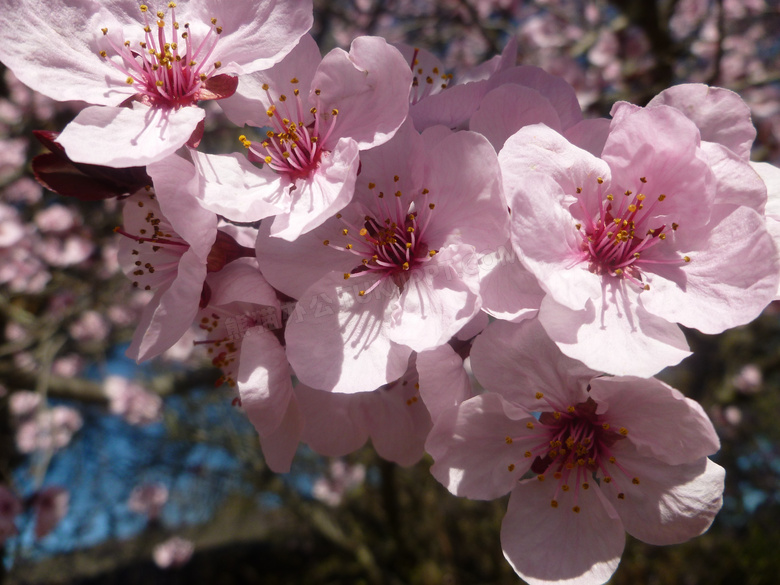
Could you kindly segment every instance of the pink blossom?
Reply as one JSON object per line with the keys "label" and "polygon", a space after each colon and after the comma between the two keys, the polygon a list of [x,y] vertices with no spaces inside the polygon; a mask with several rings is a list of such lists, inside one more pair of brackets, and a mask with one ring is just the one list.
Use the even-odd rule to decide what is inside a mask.
{"label": "pink blossom", "polygon": [[330,462],[327,475],[316,478],[312,488],[312,494],[314,498],[332,507],[339,506],[345,494],[361,485],[365,478],[365,466],[359,464],[351,465],[340,459],[335,459]]}
{"label": "pink blossom", "polygon": [[213,0],[188,0],[179,7],[173,2],[154,14],[155,6],[138,5],[135,0],[118,0],[110,5],[92,0],[71,3],[36,0],[12,0],[0,16],[0,25],[10,32],[0,51],[0,59],[28,86],[56,100],[82,100],[95,105],[82,110],[58,138],[73,161],[119,167],[147,164],[165,158],[189,140],[206,113],[195,105],[197,101],[223,98],[235,89],[235,75],[265,69],[280,60],[312,25],[311,1],[260,3],[242,0],[227,4]]}
{"label": "pink blossom", "polygon": [[16,203],[33,204],[37,203],[41,199],[43,191],[40,185],[35,181],[28,177],[23,177],[7,186],[3,191],[3,196],[7,201]]}
{"label": "pink blossom", "polygon": [[432,424],[430,415],[421,399],[416,366],[416,359],[412,356],[407,371],[400,378],[373,391],[350,394],[335,393],[312,389],[304,385],[296,386],[295,391],[305,423],[302,438],[315,452],[329,456],[344,456],[362,447],[370,439],[379,457],[407,467],[418,462],[424,453],[424,443]]}
{"label": "pink blossom", "polygon": [[59,376],[70,378],[76,377],[85,367],[85,358],[81,355],[77,353],[73,353],[55,359],[52,365],[52,374]]}
{"label": "pink blossom", "polygon": [[105,340],[110,332],[110,328],[104,317],[99,312],[92,310],[88,310],[83,312],[75,322],[70,325],[69,330],[70,336],[75,340],[81,342],[93,342]]}
{"label": "pink blossom", "polygon": [[526,126],[509,139],[499,156],[512,215],[513,243],[525,266],[535,275],[545,292],[538,318],[564,353],[605,372],[648,376],[688,356],[687,345],[676,323],[714,334],[754,319],[774,296],[780,272],[776,247],[755,207],[759,206],[763,187],[752,169],[733,151],[715,143],[703,142],[698,128],[677,109],[659,104],[644,109],[627,106],[616,109],[601,159],[582,151],[545,126]]}
{"label": "pink blossom", "polygon": [[191,558],[194,552],[194,545],[191,541],[175,536],[155,546],[153,553],[153,558],[156,565],[162,569],[176,568],[185,565]]}
{"label": "pink blossom", "polygon": [[18,421],[31,417],[41,405],[42,401],[41,393],[30,391],[18,391],[11,394],[9,401],[10,411],[14,418]]}
{"label": "pink blossom", "polygon": [[169,495],[168,489],[165,485],[158,483],[147,483],[135,487],[131,493],[128,502],[128,507],[131,511],[146,515],[151,520],[155,520],[159,518],[162,507],[167,503]]}
{"label": "pink blossom", "polygon": [[36,539],[40,539],[51,533],[65,516],[68,511],[70,496],[69,492],[64,488],[60,486],[50,486],[36,493],[33,500],[33,509],[35,516],[35,524],[34,531]]}
{"label": "pink blossom", "polygon": [[19,423],[16,430],[16,439],[17,447],[21,453],[31,453],[35,451],[55,451],[63,448],[69,443],[76,432],[81,428],[83,421],[78,411],[72,408],[60,405],[49,409],[39,409],[33,417],[22,419]]}
{"label": "pink blossom", "polygon": [[140,362],[160,354],[176,342],[190,326],[198,309],[211,251],[217,239],[216,216],[200,207],[194,195],[198,188],[199,179],[192,164],[175,156],[149,167],[155,182],[155,193],[142,191],[125,200],[124,223],[120,244],[119,259],[124,271],[133,281],[133,286],[142,290],[154,291],[154,296],[144,310],[127,354]]}
{"label": "pink blossom", "polygon": [[122,376],[109,375],[105,378],[103,384],[104,391],[109,400],[110,411],[123,417],[129,424],[138,425],[144,425],[158,422],[161,418],[161,413],[163,405],[162,400],[159,396],[150,392],[140,385]]}
{"label": "pink blossom", "polygon": [[434,348],[445,343],[474,317],[482,304],[478,294],[478,260],[484,253],[505,243],[507,213],[494,163],[494,151],[484,138],[472,132],[451,133],[442,127],[421,137],[407,122],[391,141],[361,155],[362,172],[353,202],[339,214],[314,231],[289,244],[269,238],[261,225],[258,241],[258,261],[269,283],[298,301],[295,315],[288,320],[285,334],[288,358],[299,380],[314,388],[344,392],[370,391],[404,374],[411,352]]}
{"label": "pink blossom", "polygon": [[[512,491],[501,533],[503,552],[517,573],[531,585],[554,582],[587,585],[605,583],[617,567],[623,549],[625,532],[649,544],[675,544],[706,532],[722,504],[725,471],[706,457],[720,448],[716,432],[700,405],[659,381],[632,377],[604,377],[563,355],[536,320],[516,324],[498,321],[491,324],[475,341],[471,355],[475,375],[487,391],[445,412],[438,418],[425,446],[436,462],[430,471],[454,494],[476,499],[492,499]],[[536,477],[522,479],[528,472]]]}
{"label": "pink blossom", "polygon": [[63,232],[68,231],[78,226],[81,222],[77,213],[73,210],[60,204],[53,204],[36,213],[34,217],[34,221],[40,231],[45,233],[50,232]]}
{"label": "pink blossom", "polygon": [[[408,110],[407,96],[411,82],[411,73],[398,51],[379,38],[363,37],[354,40],[349,53],[336,48],[322,59],[314,39],[306,35],[286,58],[271,69],[243,77],[236,95],[220,104],[235,124],[271,127],[263,140],[253,142],[242,136],[248,159],[236,155],[224,157],[194,155],[206,180],[203,202],[205,207],[232,220],[251,221],[275,215],[270,235],[291,240],[317,226],[351,201],[359,164],[359,152],[384,143],[394,134],[406,117]],[[264,164],[259,170],[248,161]]]}

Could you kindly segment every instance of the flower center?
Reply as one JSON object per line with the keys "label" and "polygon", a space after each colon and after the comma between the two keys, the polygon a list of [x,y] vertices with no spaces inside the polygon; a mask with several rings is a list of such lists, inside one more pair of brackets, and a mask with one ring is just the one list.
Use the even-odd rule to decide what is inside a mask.
{"label": "flower center", "polygon": [[[596,402],[589,398],[584,402],[561,409],[546,401],[554,410],[541,413],[538,422],[529,422],[525,425],[533,432],[523,437],[506,437],[505,442],[509,444],[526,441],[532,444],[524,453],[526,459],[534,458],[530,470],[537,475],[538,481],[544,481],[551,475],[557,484],[550,506],[557,509],[561,494],[571,493],[573,497],[573,512],[580,513],[578,498],[579,490],[589,490],[593,480],[597,484],[615,484],[619,490],[620,483],[628,481],[637,486],[640,480],[630,474],[618,461],[610,449],[615,443],[627,437],[629,430],[622,426],[614,430],[604,414],[598,416]],[[621,489],[617,495],[618,499],[625,499],[625,494]],[[536,399],[545,398],[541,392],[536,392]],[[510,464],[509,471],[513,471],[515,466]]]}
{"label": "flower center", "polygon": [[642,273],[650,264],[666,264],[681,265],[690,261],[690,257],[674,258],[661,258],[653,249],[667,238],[668,234],[677,230],[678,224],[653,224],[656,209],[666,198],[666,194],[660,194],[648,203],[648,196],[640,191],[647,183],[647,178],[640,177],[638,193],[627,188],[615,203],[616,196],[611,193],[603,195],[603,179],[597,177],[596,184],[599,202],[599,212],[595,218],[586,210],[581,197],[582,187],[576,189],[578,201],[588,223],[584,226],[580,223],[575,224],[582,238],[580,246],[582,254],[577,261],[587,261],[589,270],[594,273],[627,280],[644,290],[649,290],[649,285],[642,282]]}
{"label": "flower center", "polygon": [[222,62],[208,62],[223,28],[216,25],[216,18],[211,18],[211,27],[207,35],[197,43],[193,36],[188,22],[183,25],[184,31],[179,33],[180,25],[175,16],[176,2],[169,2],[171,24],[169,32],[166,36],[165,14],[161,11],[156,12],[157,21],[150,25],[149,10],[145,4],[140,6],[144,21],[144,40],[139,42],[138,48],[133,49],[129,40],[118,46],[109,36],[107,27],[101,30],[112,50],[121,58],[121,62],[108,58],[108,51],[102,50],[98,54],[126,76],[126,83],[137,88],[136,98],[149,105],[174,109],[195,104],[198,99],[202,85],[215,74]]}
{"label": "flower center", "polygon": [[[313,170],[318,167],[323,151],[322,144],[331,136],[339,111],[335,108],[323,114],[318,107],[319,103],[309,109],[307,116],[300,91],[296,86],[299,82],[297,78],[293,78],[289,81],[293,86],[293,100],[288,100],[287,94],[281,94],[276,101],[271,94],[268,84],[263,85],[270,105],[267,112],[271,129],[267,131],[265,139],[259,149],[243,135],[238,138],[248,150],[248,158],[254,162],[266,164],[276,172],[287,175],[292,180],[308,177]],[[316,89],[314,93],[318,103],[321,90]],[[306,117],[313,117],[312,121],[308,122]]]}
{"label": "flower center", "polygon": [[431,95],[438,93],[442,90],[447,88],[449,83],[452,78],[452,74],[442,74],[436,65],[428,72],[421,66],[418,59],[419,49],[414,49],[411,65],[411,69],[414,74],[410,96],[410,102],[412,105],[416,104],[421,100]]}
{"label": "flower center", "polygon": [[[418,201],[414,200],[405,207],[402,203],[402,192],[397,190],[394,195],[395,201],[394,206],[387,203],[384,192],[378,191],[376,212],[366,214],[362,226],[353,225],[340,214],[336,215],[347,226],[341,230],[341,235],[347,240],[344,245],[333,244],[325,239],[324,244],[340,250],[349,252],[359,257],[361,263],[350,272],[343,275],[345,279],[372,275],[379,278],[367,288],[359,291],[360,297],[368,294],[388,278],[402,291],[415,269],[419,268],[429,261],[439,251],[430,249],[425,241],[425,232],[436,204],[427,203],[429,191],[423,188]],[[372,192],[377,186],[373,183],[369,183],[369,188]],[[399,177],[395,175],[394,180],[398,183]]]}

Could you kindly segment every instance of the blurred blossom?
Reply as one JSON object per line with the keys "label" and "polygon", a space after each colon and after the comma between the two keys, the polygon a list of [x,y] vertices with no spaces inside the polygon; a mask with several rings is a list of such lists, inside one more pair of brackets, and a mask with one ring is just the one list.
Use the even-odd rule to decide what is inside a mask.
{"label": "blurred blossom", "polygon": [[763,378],[761,369],[756,364],[747,364],[741,369],[739,373],[732,378],[732,385],[740,392],[747,394],[753,394],[760,391]]}
{"label": "blurred blossom", "polygon": [[82,342],[99,341],[106,339],[110,331],[109,325],[101,314],[93,310],[87,310],[69,327],[69,333],[74,340]]}
{"label": "blurred blossom", "polygon": [[32,416],[41,404],[41,394],[31,391],[16,391],[10,397],[10,412],[13,417],[18,420]]}
{"label": "blurred blossom", "polygon": [[100,278],[107,278],[120,271],[120,266],[118,256],[118,241],[110,241],[102,243],[101,252],[102,265],[99,272]]}
{"label": "blurred blossom", "polygon": [[23,340],[27,338],[28,332],[23,326],[16,322],[11,321],[7,324],[5,328],[5,336],[8,341],[13,342],[18,342]]}
{"label": "blurred blossom", "polygon": [[128,501],[128,508],[132,511],[140,514],[144,514],[151,520],[155,520],[159,517],[162,508],[168,500],[169,494],[167,487],[159,483],[149,483],[137,486],[132,491]]}
{"label": "blurred blossom", "polygon": [[135,425],[151,424],[160,420],[162,407],[162,399],[157,395],[149,392],[138,384],[124,377],[111,375],[104,380],[104,391],[110,402],[110,411],[121,416],[129,423]]}
{"label": "blurred blossom", "polygon": [[175,536],[156,546],[153,552],[153,558],[156,565],[163,569],[179,567],[187,563],[191,558],[194,551],[194,545],[191,541]]}
{"label": "blurred blossom", "polygon": [[26,454],[39,450],[54,451],[61,449],[69,443],[73,436],[81,427],[83,423],[82,417],[77,410],[64,406],[56,406],[50,409],[41,410],[33,417],[22,421],[17,427],[16,436],[17,447],[20,452]]}
{"label": "blurred blossom", "polygon": [[331,461],[327,476],[319,477],[314,483],[312,490],[313,497],[327,505],[334,507],[339,505],[347,492],[357,487],[363,483],[365,479],[365,468],[362,464],[350,465],[341,459],[336,459]]}
{"label": "blurred blossom", "polygon": [[55,359],[52,365],[52,373],[59,376],[66,377],[74,377],[85,367],[84,359],[78,354],[74,353]]}
{"label": "blurred blossom", "polygon": [[58,486],[51,486],[38,492],[33,500],[33,508],[35,516],[35,535],[36,539],[41,539],[53,531],[68,511],[70,494],[65,488]]}
{"label": "blurred blossom", "polygon": [[2,546],[6,539],[17,534],[18,531],[15,525],[15,519],[22,511],[22,503],[18,497],[6,486],[0,484],[0,546]]}
{"label": "blurred blossom", "polygon": [[41,199],[43,191],[41,185],[29,177],[23,177],[15,181],[5,188],[3,195],[6,200],[13,203],[17,203],[32,204],[37,203]]}
{"label": "blurred blossom", "polygon": [[17,244],[25,235],[26,231],[19,218],[18,213],[13,207],[0,203],[0,248],[6,248]]}
{"label": "blurred blossom", "polygon": [[741,422],[743,417],[742,410],[738,406],[734,405],[730,405],[723,409],[722,415],[724,420],[729,424],[735,426],[739,425]]}
{"label": "blurred blossom", "polygon": [[34,221],[38,227],[43,232],[61,232],[69,230],[73,228],[79,223],[79,219],[75,211],[59,204],[54,204],[37,212],[34,217]]}
{"label": "blurred blossom", "polygon": [[89,258],[94,250],[94,244],[89,240],[79,235],[73,235],[65,236],[64,238],[60,236],[44,238],[36,250],[44,260],[52,266],[63,267],[79,264]]}
{"label": "blurred blossom", "polygon": [[0,140],[0,182],[4,182],[14,176],[26,162],[26,152],[28,144],[28,140],[23,138],[10,139]]}
{"label": "blurred blossom", "polygon": [[193,330],[189,329],[184,334],[176,343],[163,353],[161,357],[165,360],[176,362],[184,362],[189,359],[192,354],[195,347],[195,342],[196,336]]}
{"label": "blurred blossom", "polygon": [[38,365],[33,355],[27,351],[20,351],[13,354],[13,359],[15,367],[22,371],[31,372],[37,369]]}

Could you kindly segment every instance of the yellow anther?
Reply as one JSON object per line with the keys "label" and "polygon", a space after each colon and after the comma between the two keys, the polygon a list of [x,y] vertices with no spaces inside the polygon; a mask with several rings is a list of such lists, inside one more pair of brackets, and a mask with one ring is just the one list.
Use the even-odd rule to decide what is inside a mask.
{"label": "yellow anther", "polygon": [[551,414],[553,414],[553,417],[557,420],[559,420],[561,416],[560,412],[555,411]]}
{"label": "yellow anther", "polygon": [[134,82],[133,78],[129,77],[126,79],[126,83],[129,85],[133,84]]}
{"label": "yellow anther", "polygon": [[578,506],[574,506],[572,509],[573,512],[575,513],[579,513],[580,511],[580,507]]}
{"label": "yellow anther", "polygon": [[580,194],[581,192],[582,194],[582,189],[581,187],[577,187],[576,189],[576,193]]}
{"label": "yellow anther", "polygon": [[369,182],[368,184],[368,188],[370,189],[374,189],[376,185],[372,182]]}
{"label": "yellow anther", "polygon": [[658,201],[664,201],[666,197],[665,193],[658,196]]}
{"label": "yellow anther", "polygon": [[506,444],[511,444],[513,443],[513,439],[510,437],[508,435],[505,439]]}
{"label": "yellow anther", "polygon": [[540,399],[544,397],[543,393],[541,392],[536,392],[535,394],[535,398],[538,399]]}
{"label": "yellow anther", "polygon": [[265,157],[264,160],[267,163],[271,163],[273,159],[271,159],[273,158],[269,155]]}
{"label": "yellow anther", "polygon": [[515,465],[514,464],[510,464],[507,469],[508,469],[509,472],[511,472],[515,469]]}
{"label": "yellow anther", "polygon": [[353,247],[353,245],[351,244],[347,244],[345,247],[346,249],[351,250]]}
{"label": "yellow anther", "polygon": [[597,183],[599,184],[603,184],[603,178],[599,177],[597,179]]}
{"label": "yellow anther", "polygon": [[342,234],[346,236],[347,234],[348,236],[348,230],[347,228],[343,228],[342,230]]}
{"label": "yellow anther", "polygon": [[624,427],[622,427],[619,429],[619,433],[623,436],[627,436],[628,434],[628,429]]}
{"label": "yellow anther", "polygon": [[397,191],[393,194],[397,197],[401,197],[402,196],[402,192],[399,190],[400,191]]}
{"label": "yellow anther", "polygon": [[617,276],[621,276],[623,274],[623,270],[619,268],[617,269],[616,269],[614,273],[616,277]]}
{"label": "yellow anther", "polygon": [[524,454],[525,459],[526,458],[530,458],[532,457],[532,453],[530,451],[526,451]]}
{"label": "yellow anther", "polygon": [[576,409],[574,406],[571,405],[567,407],[567,412],[570,413],[574,413]]}
{"label": "yellow anther", "polygon": [[567,492],[568,492],[570,488],[569,487],[568,485],[564,484],[565,485],[561,486],[562,491]]}
{"label": "yellow anther", "polygon": [[221,67],[221,61],[218,61],[214,62],[214,68],[217,69]]}
{"label": "yellow anther", "polygon": [[359,290],[359,296],[364,296],[366,291],[365,290],[361,290],[360,292]]}
{"label": "yellow anther", "polygon": [[647,283],[643,288],[643,290],[648,291],[650,290],[650,287]]}
{"label": "yellow anther", "polygon": [[534,429],[534,425],[533,423],[529,421],[526,425],[527,428],[530,429]]}
{"label": "yellow anther", "polygon": [[100,56],[104,58],[107,57],[107,52],[105,50],[101,50],[99,54],[100,54]]}
{"label": "yellow anther", "polygon": [[610,476],[605,476],[604,478],[604,482],[608,484],[611,483],[612,479]]}
{"label": "yellow anther", "polygon": [[613,201],[614,199],[614,198],[612,194],[608,194],[606,198],[608,199],[606,200]]}
{"label": "yellow anther", "polygon": [[640,177],[640,181],[643,183],[647,183],[647,179],[644,177]]}
{"label": "yellow anther", "polygon": [[691,258],[687,255],[683,257],[683,259],[686,263],[691,261]]}
{"label": "yellow anther", "polygon": [[646,195],[641,193],[638,195],[637,196],[637,200],[639,201],[643,201],[646,197]]}
{"label": "yellow anther", "polygon": [[632,480],[632,484],[637,485],[641,484],[639,478],[635,477]]}
{"label": "yellow anther", "polygon": [[140,11],[143,12],[147,12],[148,10],[148,6],[144,5],[141,5],[140,7]]}
{"label": "yellow anther", "polygon": [[602,427],[605,430],[609,430],[610,428],[610,427],[609,423],[604,423],[603,422]]}
{"label": "yellow anther", "polygon": [[218,20],[214,17],[213,17],[210,19],[212,24],[215,25],[216,25],[217,21]]}
{"label": "yellow anther", "polygon": [[402,265],[402,269],[406,271],[407,270],[409,270],[409,264],[408,262],[404,262]]}
{"label": "yellow anther", "polygon": [[326,246],[328,246],[330,243],[328,239],[327,239],[323,241],[323,244]]}
{"label": "yellow anther", "polygon": [[162,11],[158,11],[157,13],[157,17],[160,19],[163,19],[164,17],[164,13]]}
{"label": "yellow anther", "polygon": [[634,212],[636,212],[637,208],[636,206],[637,205],[631,204],[628,206],[628,210],[633,213]]}
{"label": "yellow anther", "polygon": [[555,471],[553,477],[557,480],[561,479],[562,475],[561,472]]}
{"label": "yellow anther", "polygon": [[558,507],[558,503],[555,499],[551,500],[551,506],[552,508],[556,508]]}
{"label": "yellow anther", "polygon": [[359,232],[360,235],[363,236],[367,235],[368,231],[366,228],[361,228],[361,229]]}
{"label": "yellow anther", "polygon": [[155,82],[155,85],[158,87],[162,87],[164,86],[164,82],[161,80],[159,80]]}
{"label": "yellow anther", "polygon": [[427,188],[423,188],[425,189],[422,189],[421,193],[424,195],[429,193],[429,190]]}
{"label": "yellow anther", "polygon": [[338,115],[339,114],[339,110],[335,108],[333,109],[332,109],[331,113],[334,117]]}
{"label": "yellow anther", "polygon": [[610,463],[614,464],[616,462],[616,458],[614,456],[610,456],[608,460]]}
{"label": "yellow anther", "polygon": [[429,252],[429,256],[432,257],[438,253],[438,251],[436,250],[432,250],[430,251]]}
{"label": "yellow anther", "polygon": [[659,235],[659,239],[661,240],[665,240],[666,238],[666,234],[662,233]]}
{"label": "yellow anther", "polygon": [[108,28],[102,28],[101,30],[103,34],[103,35],[107,35],[108,31]]}
{"label": "yellow anther", "polygon": [[350,278],[350,274],[348,273],[344,273],[343,276],[344,279],[346,280]]}
{"label": "yellow anther", "polygon": [[545,479],[545,478],[544,474],[541,474],[537,476],[538,481],[544,481]]}
{"label": "yellow anther", "polygon": [[223,28],[219,26],[217,26],[216,28],[215,26],[215,31],[217,34],[221,34],[223,32]]}

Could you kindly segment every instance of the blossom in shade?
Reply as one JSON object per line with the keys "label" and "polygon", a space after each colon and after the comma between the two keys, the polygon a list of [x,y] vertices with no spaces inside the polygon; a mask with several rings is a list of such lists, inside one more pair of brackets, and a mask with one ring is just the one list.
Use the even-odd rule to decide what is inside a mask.
{"label": "blossom in shade", "polygon": [[186,564],[191,558],[194,552],[194,545],[191,541],[175,536],[155,546],[153,553],[153,559],[156,565],[162,569],[166,569],[180,567]]}
{"label": "blossom in shade", "polygon": [[159,518],[163,506],[167,503],[169,496],[169,492],[167,488],[164,484],[156,483],[147,483],[135,487],[131,493],[128,500],[128,508],[132,511],[137,513],[146,515],[150,520],[155,520]]}
{"label": "blossom in shade", "polygon": [[219,99],[231,94],[237,85],[236,75],[266,68],[279,61],[312,25],[312,8],[310,0],[259,2],[244,0],[227,3],[209,0],[140,4],[135,0],[118,0],[108,3],[95,0],[64,1],[10,0],[0,15],[0,25],[9,32],[0,50],[0,58],[26,85],[56,100],[80,100],[96,105],[83,109],[58,138],[73,161],[120,167],[142,165],[166,157],[188,141],[204,118],[204,110],[193,106],[200,100]]}
{"label": "blossom in shade", "polygon": [[642,109],[627,105],[613,109],[614,118],[600,159],[580,149],[544,125],[526,126],[508,139],[499,156],[507,198],[512,211],[512,242],[526,268],[534,274],[546,294],[539,309],[539,320],[564,353],[604,372],[648,376],[688,356],[687,343],[675,322],[711,334],[751,321],[776,294],[780,270],[776,248],[755,205],[757,178],[749,165],[737,162],[727,174],[719,167],[724,151],[703,144],[698,128],[677,109],[662,104]]}
{"label": "blossom in shade", "polygon": [[70,499],[70,493],[64,488],[60,486],[50,486],[41,490],[34,496],[32,506],[35,517],[34,531],[36,539],[40,539],[51,533],[65,516],[68,511]]}
{"label": "blossom in shade", "polygon": [[[359,153],[384,143],[391,138],[407,116],[411,72],[399,52],[379,37],[356,38],[348,52],[336,48],[321,59],[315,40],[306,35],[285,59],[269,70],[242,77],[237,93],[220,105],[235,124],[269,128],[260,140],[251,140],[243,135],[239,138],[247,149],[247,159],[199,155],[198,160],[209,179],[203,198],[204,206],[232,220],[252,221],[276,214],[270,234],[290,241],[320,224],[351,201],[359,166]],[[244,186],[240,192],[230,188],[236,184]],[[263,164],[262,168],[253,167],[248,161]]]}
{"label": "blossom in shade", "polygon": [[508,217],[491,145],[482,137],[472,132],[434,132],[422,137],[407,122],[390,141],[361,155],[361,177],[352,203],[320,227],[290,243],[269,237],[261,224],[257,247],[259,264],[270,284],[298,301],[295,315],[288,320],[285,334],[288,358],[299,380],[314,388],[344,392],[371,391],[404,375],[411,351],[424,351],[444,344],[473,318],[480,308],[477,262],[482,253],[505,243]]}
{"label": "blossom in shade", "polygon": [[0,485],[0,547],[8,538],[18,534],[18,530],[15,525],[16,517],[22,512],[23,508],[22,502],[14,493],[11,489],[4,485]]}
{"label": "blossom in shade", "polygon": [[342,459],[335,459],[330,462],[327,474],[316,479],[312,487],[312,496],[327,505],[334,507],[340,504],[345,494],[361,485],[365,481],[366,469],[362,464],[350,465]]}
{"label": "blossom in shade", "polygon": [[144,425],[160,421],[162,417],[162,399],[156,394],[151,393],[139,384],[122,376],[108,375],[103,382],[103,390],[109,400],[109,408],[112,413],[122,416],[129,424]]}
{"label": "blossom in shade", "polygon": [[604,584],[616,569],[624,546],[625,532],[647,543],[660,545],[681,543],[706,531],[722,504],[725,471],[706,457],[719,449],[719,439],[700,405],[658,380],[633,377],[606,377],[563,355],[536,320],[519,323],[494,322],[475,340],[470,357],[474,373],[486,392],[444,412],[437,420],[425,446],[434,459],[432,474],[454,494],[475,499],[492,499],[511,492],[508,509],[501,527],[503,553],[520,576],[530,584],[555,583]]}

